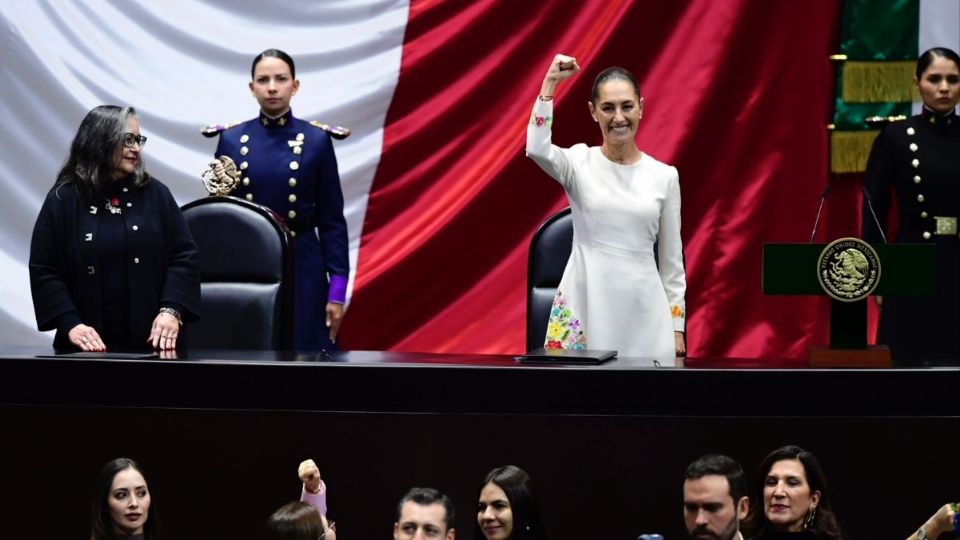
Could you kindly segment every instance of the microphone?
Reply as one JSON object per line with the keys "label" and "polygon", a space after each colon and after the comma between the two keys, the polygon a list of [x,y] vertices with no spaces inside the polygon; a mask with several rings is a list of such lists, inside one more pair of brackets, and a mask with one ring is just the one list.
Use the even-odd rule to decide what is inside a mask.
{"label": "microphone", "polygon": [[831,189],[831,185],[827,183],[823,191],[820,201],[818,210],[809,243],[813,244],[814,239],[820,220],[822,212],[823,207],[826,199]]}
{"label": "microphone", "polygon": [[861,185],[861,189],[868,208],[873,220],[877,227],[879,233],[884,244],[886,244],[887,240],[872,205],[872,201],[870,196],[866,187]]}

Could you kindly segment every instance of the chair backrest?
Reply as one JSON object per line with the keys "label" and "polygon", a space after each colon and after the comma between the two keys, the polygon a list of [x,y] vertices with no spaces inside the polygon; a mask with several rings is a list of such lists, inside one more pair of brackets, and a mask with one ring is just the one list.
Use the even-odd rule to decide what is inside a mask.
{"label": "chair backrest", "polygon": [[568,207],[547,219],[533,236],[530,246],[528,261],[526,332],[526,347],[530,350],[542,347],[545,339],[548,319],[554,296],[561,279],[572,249],[573,229],[572,217]]}
{"label": "chair backrest", "polygon": [[234,197],[212,196],[185,204],[181,210],[198,247],[202,302],[202,318],[187,329],[187,346],[193,349],[292,349],[293,249],[288,230],[269,208]]}

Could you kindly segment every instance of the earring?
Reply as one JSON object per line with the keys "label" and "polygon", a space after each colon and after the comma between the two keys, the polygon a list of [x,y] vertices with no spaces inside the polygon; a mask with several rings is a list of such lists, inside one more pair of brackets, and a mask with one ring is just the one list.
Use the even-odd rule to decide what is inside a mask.
{"label": "earring", "polygon": [[804,530],[808,529],[812,526],[816,513],[816,506],[812,506],[808,512],[804,520],[803,526]]}

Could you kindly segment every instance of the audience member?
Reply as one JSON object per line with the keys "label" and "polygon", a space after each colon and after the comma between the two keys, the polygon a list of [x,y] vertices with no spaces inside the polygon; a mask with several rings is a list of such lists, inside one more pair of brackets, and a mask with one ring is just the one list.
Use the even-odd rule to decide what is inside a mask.
{"label": "audience member", "polygon": [[474,537],[490,540],[545,540],[546,537],[539,509],[539,504],[535,495],[529,475],[523,470],[515,466],[508,465],[493,469],[486,476],[480,486],[477,507],[477,525]]}
{"label": "audience member", "polygon": [[815,456],[797,446],[784,446],[767,455],[758,467],[751,494],[751,506],[744,529],[750,531],[754,540],[788,539],[797,540],[841,540],[839,524],[832,510],[826,478]]}
{"label": "audience member", "polygon": [[135,537],[139,540],[158,540],[160,528],[156,506],[153,502],[142,468],[134,460],[120,457],[109,462],[101,469],[97,481],[92,506],[91,540],[119,540]]}
{"label": "audience member", "polygon": [[683,495],[684,522],[690,539],[703,540],[744,540],[740,530],[740,522],[746,518],[749,508],[749,498],[746,493],[746,480],[742,466],[730,457],[723,455],[705,455],[689,464],[684,474]]}

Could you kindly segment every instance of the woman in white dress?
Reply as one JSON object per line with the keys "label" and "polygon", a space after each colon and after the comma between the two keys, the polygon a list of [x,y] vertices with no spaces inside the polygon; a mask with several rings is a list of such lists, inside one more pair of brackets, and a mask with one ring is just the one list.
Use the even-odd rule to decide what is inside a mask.
{"label": "woman in white dress", "polygon": [[[580,70],[575,58],[558,54],[550,64],[532,113],[527,132],[526,154],[564,187],[570,203],[574,228],[572,251],[553,302],[545,342],[547,349],[613,349],[623,356],[669,359],[685,353],[685,278],[680,230],[680,193],[677,169],[658,161],[638,148],[635,139],[644,104],[634,75],[621,68],[610,68],[597,75],[588,109],[602,131],[603,145],[595,148],[581,143],[565,149],[552,144],[553,94],[558,84]],[[658,241],[659,269],[654,257],[654,243]]]}

